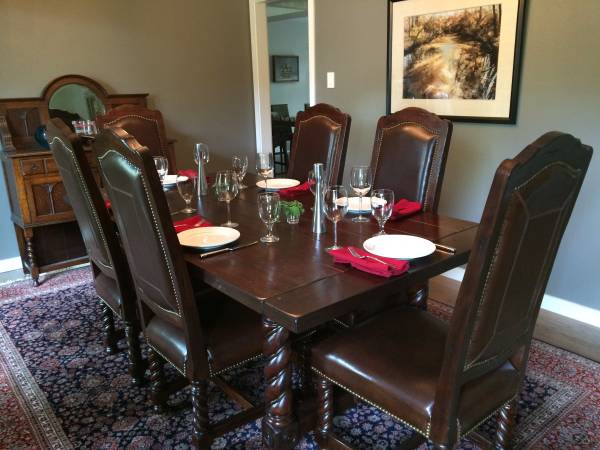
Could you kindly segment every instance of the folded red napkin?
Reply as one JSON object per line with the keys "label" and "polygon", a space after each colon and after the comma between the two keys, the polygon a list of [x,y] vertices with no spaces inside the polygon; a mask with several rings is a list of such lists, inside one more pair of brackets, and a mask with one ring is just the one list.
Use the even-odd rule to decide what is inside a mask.
{"label": "folded red napkin", "polygon": [[388,258],[380,257],[358,248],[352,247],[355,252],[363,256],[370,256],[379,259],[387,264],[382,263],[370,258],[357,258],[351,255],[347,247],[336,250],[330,250],[329,252],[334,258],[334,262],[339,263],[351,264],[355,268],[359,270],[380,276],[387,277],[396,276],[402,274],[408,270],[409,266],[409,262]]}
{"label": "folded red napkin", "polygon": [[178,233],[190,229],[194,228],[211,226],[210,222],[198,215],[191,217],[173,222],[175,230]]}
{"label": "folded red napkin", "polygon": [[395,203],[393,209],[392,214],[389,220],[395,220],[409,216],[420,211],[423,206],[418,202],[410,201],[406,199],[401,199]]}
{"label": "folded red napkin", "polygon": [[308,181],[297,186],[279,190],[278,192],[281,198],[293,198],[298,195],[304,192],[310,191],[310,182]]}
{"label": "folded red napkin", "polygon": [[[198,171],[195,169],[182,169],[184,170],[179,170],[177,171],[177,175],[181,176],[185,176],[189,178],[193,178],[197,177]],[[207,176],[206,175],[206,179],[209,184],[211,181],[211,177]]]}
{"label": "folded red napkin", "polygon": [[110,210],[111,208],[111,201],[108,199],[105,200],[105,205],[106,209]]}

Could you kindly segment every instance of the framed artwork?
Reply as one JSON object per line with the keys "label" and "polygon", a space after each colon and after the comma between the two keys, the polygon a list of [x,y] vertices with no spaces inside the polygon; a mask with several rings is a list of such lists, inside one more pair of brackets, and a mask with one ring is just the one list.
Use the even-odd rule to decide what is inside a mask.
{"label": "framed artwork", "polygon": [[390,0],[388,11],[388,62],[387,107],[388,114],[410,106],[421,107],[454,121],[502,123],[516,123],[520,70],[520,61],[524,30],[525,0],[398,0]]}
{"label": "framed artwork", "polygon": [[290,55],[272,55],[272,68],[273,82],[292,82],[299,81],[299,57]]}

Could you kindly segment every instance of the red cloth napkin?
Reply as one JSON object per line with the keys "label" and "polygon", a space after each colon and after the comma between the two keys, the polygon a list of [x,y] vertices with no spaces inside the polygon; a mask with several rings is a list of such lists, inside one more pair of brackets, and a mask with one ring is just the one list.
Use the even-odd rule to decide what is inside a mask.
{"label": "red cloth napkin", "polygon": [[198,215],[184,219],[176,221],[173,224],[176,232],[179,233],[186,230],[194,228],[211,226],[210,222]]}
{"label": "red cloth napkin", "polygon": [[109,211],[111,208],[111,203],[109,199],[106,199],[105,202],[105,206]]}
{"label": "red cloth napkin", "polygon": [[281,198],[293,198],[298,195],[304,192],[310,191],[310,182],[308,181],[297,186],[289,188],[279,190],[278,193]]}
{"label": "red cloth napkin", "polygon": [[[182,169],[184,170],[179,170],[177,171],[177,175],[181,176],[185,176],[189,178],[193,178],[197,177],[198,173],[199,172],[195,169]],[[206,177],[207,183],[211,184],[211,177],[207,176]]]}
{"label": "red cloth napkin", "polygon": [[420,211],[422,207],[421,203],[417,202],[410,201],[406,199],[401,199],[395,203],[393,209],[392,214],[389,220],[397,220],[411,215]]}
{"label": "red cloth napkin", "polygon": [[409,262],[372,255],[371,253],[355,247],[352,247],[357,253],[363,256],[372,256],[388,264],[383,264],[370,258],[366,258],[362,259],[352,256],[347,248],[328,251],[334,258],[334,262],[339,263],[351,264],[356,269],[376,275],[388,278],[392,276],[400,275],[407,271],[409,267]]}

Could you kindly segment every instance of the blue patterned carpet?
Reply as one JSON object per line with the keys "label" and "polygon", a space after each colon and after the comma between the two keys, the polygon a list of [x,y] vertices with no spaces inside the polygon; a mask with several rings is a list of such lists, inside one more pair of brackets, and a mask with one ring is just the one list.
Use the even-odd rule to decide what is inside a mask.
{"label": "blue patterned carpet", "polygon": [[[186,406],[168,415],[157,415],[153,413],[149,399],[149,387],[132,387],[127,371],[126,356],[124,352],[111,356],[105,354],[103,349],[99,302],[91,285],[85,284],[64,290],[0,304],[0,321],[25,361],[36,382],[47,397],[52,409],[75,448],[98,449],[186,449],[190,446],[191,407]],[[583,445],[594,430],[580,429],[581,441],[576,447],[554,447],[565,443],[564,438],[544,437],[550,425],[558,423],[562,412],[574,408],[587,392],[583,387],[549,376],[538,370],[529,372],[522,394],[516,440],[517,448],[594,448]],[[363,449],[391,449],[410,436],[411,431],[371,407],[362,404],[335,418],[336,432],[346,440]],[[261,449],[259,420],[217,439],[214,443],[214,449]],[[259,362],[227,374],[227,378],[256,398],[262,395],[262,370]],[[216,387],[211,386],[209,400],[211,420],[218,420],[237,412],[237,406],[226,398]],[[301,450],[317,448],[312,435],[305,435],[298,446]],[[489,435],[496,430],[491,422],[481,426],[481,433]],[[433,311],[443,316],[449,313],[440,305],[434,305]],[[172,401],[186,400],[189,394],[186,388]],[[460,449],[478,448],[466,440],[461,443]],[[542,344],[536,343],[538,353],[545,352],[554,358]],[[566,442],[574,443],[572,435]]]}

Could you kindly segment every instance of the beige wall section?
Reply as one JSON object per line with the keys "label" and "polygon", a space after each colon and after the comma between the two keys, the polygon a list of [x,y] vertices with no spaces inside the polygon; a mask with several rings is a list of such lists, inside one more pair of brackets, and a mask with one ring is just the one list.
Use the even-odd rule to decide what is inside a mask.
{"label": "beige wall section", "polygon": [[199,140],[210,144],[214,157],[208,168],[213,169],[229,163],[231,154],[240,152],[252,155],[255,151],[248,3],[242,0],[227,1],[219,0],[102,0],[0,0],[0,98],[38,96],[45,85],[53,78],[69,73],[83,74],[96,79],[112,93],[149,93],[149,107],[160,109],[166,121],[168,136],[179,140],[176,146],[178,159],[184,167],[192,162],[192,145]]}
{"label": "beige wall section", "polygon": [[[529,0],[529,17],[527,21],[517,125],[456,124],[448,161],[440,208],[441,212],[472,220],[479,220],[495,169],[502,160],[513,156],[544,132],[555,129],[572,133],[596,149],[591,166],[559,252],[548,289],[549,294],[600,310],[600,282],[598,278],[600,239],[598,228],[600,221],[599,193],[600,189],[600,63],[600,28],[596,23],[600,13],[600,3],[596,0]],[[347,173],[353,163],[369,162],[376,122],[385,110],[387,0],[317,0],[316,5],[316,53],[317,100],[335,104],[351,114],[353,119],[346,166]],[[325,89],[326,71],[336,71],[336,89]]]}

